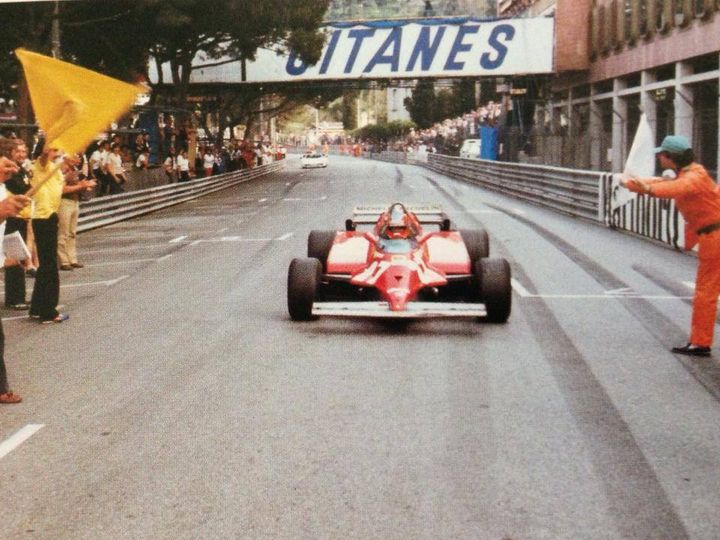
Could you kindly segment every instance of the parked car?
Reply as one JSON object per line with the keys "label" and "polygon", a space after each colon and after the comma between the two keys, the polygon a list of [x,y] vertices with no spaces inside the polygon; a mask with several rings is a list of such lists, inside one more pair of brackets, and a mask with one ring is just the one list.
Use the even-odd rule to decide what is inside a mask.
{"label": "parked car", "polygon": [[480,155],[481,141],[480,139],[468,139],[464,140],[459,153],[460,158],[464,158],[479,159]]}

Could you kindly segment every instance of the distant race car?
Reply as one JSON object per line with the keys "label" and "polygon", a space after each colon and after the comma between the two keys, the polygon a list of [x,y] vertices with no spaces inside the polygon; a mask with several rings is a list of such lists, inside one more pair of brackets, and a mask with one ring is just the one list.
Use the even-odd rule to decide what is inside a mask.
{"label": "distant race car", "polygon": [[314,152],[308,152],[304,154],[301,158],[301,168],[313,168],[317,167],[326,168],[328,165],[328,156],[316,151]]}
{"label": "distant race car", "polygon": [[[476,317],[498,323],[506,322],[511,312],[511,276],[509,263],[503,258],[489,258],[489,240],[485,230],[454,230],[450,221],[439,206],[393,204],[386,207],[364,206],[355,207],[352,218],[346,220],[344,231],[311,231],[308,238],[308,258],[294,258],[289,267],[287,293],[288,310],[292,320],[305,321],[321,316],[403,318],[449,317]],[[358,231],[360,225],[373,225],[372,230]],[[426,231],[425,226],[437,226],[436,230]]]}

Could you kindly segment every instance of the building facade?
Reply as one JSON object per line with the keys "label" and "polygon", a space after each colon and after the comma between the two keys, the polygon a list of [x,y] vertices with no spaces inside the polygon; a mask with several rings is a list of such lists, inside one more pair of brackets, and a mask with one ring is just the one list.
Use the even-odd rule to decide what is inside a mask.
{"label": "building facade", "polygon": [[[547,86],[547,94],[537,105],[531,154],[540,162],[600,170],[621,171],[642,112],[646,114],[658,143],[669,133],[685,135],[690,139],[699,161],[716,176],[720,154],[718,143],[720,112],[718,92],[720,87],[720,0],[596,0],[584,2],[585,13],[569,24],[563,14],[568,8],[577,9],[584,0],[556,0],[550,8],[541,0],[501,0],[498,5],[501,15],[519,4],[522,8],[517,14],[528,16],[553,11],[556,17],[556,75]],[[572,44],[567,35],[578,41],[587,35],[587,67],[565,69],[559,58]]]}
{"label": "building facade", "polygon": [[325,19],[329,21],[340,21],[373,19],[460,16],[471,16],[478,17],[495,16],[496,5],[494,0],[331,0]]}

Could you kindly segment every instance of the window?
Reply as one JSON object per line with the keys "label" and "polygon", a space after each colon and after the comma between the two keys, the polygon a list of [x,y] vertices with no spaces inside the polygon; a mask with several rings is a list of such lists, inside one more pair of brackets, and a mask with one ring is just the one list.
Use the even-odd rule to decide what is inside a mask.
{"label": "window", "polygon": [[692,21],[693,15],[693,0],[675,0],[674,4],[674,21],[676,26],[681,27],[687,26]]}
{"label": "window", "polygon": [[716,6],[716,2],[713,0],[693,0],[694,7],[694,14],[696,18],[702,18],[702,19],[710,17],[715,10]]}
{"label": "window", "polygon": [[656,5],[656,14],[655,27],[658,32],[664,33],[670,30],[674,25],[675,18],[674,5],[674,0],[652,0]]}

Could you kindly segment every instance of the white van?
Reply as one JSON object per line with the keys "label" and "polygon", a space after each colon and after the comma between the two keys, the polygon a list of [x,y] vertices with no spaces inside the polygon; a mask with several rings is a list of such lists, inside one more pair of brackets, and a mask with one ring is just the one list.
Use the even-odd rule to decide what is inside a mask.
{"label": "white van", "polygon": [[463,158],[480,159],[480,151],[481,143],[480,139],[465,139],[459,153],[459,157]]}

